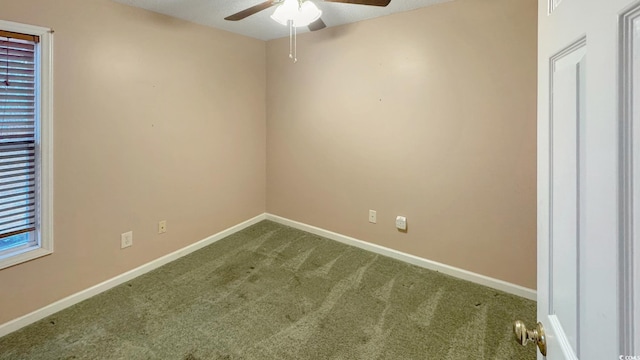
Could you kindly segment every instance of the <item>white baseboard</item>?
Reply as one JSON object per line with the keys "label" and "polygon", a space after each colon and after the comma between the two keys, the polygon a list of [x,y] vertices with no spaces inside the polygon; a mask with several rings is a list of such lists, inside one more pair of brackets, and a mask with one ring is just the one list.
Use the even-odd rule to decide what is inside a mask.
{"label": "white baseboard", "polygon": [[87,299],[128,281],[200,249],[237,232],[266,219],[266,214],[262,214],[217,233],[202,240],[154,260],[141,266],[67,297],[23,316],[0,325],[0,337],[4,336],[19,329]]}
{"label": "white baseboard", "polygon": [[535,290],[527,288],[514,284],[444,264],[422,258],[385,247],[360,240],[310,225],[267,213],[266,219],[320,236],[376,253],[421,267],[439,272],[515,295],[535,301],[537,295]]}

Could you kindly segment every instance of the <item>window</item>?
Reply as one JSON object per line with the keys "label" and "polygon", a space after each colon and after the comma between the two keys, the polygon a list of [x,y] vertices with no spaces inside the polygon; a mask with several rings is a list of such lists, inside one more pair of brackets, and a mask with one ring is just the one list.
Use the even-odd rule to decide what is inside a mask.
{"label": "window", "polygon": [[49,29],[3,21],[0,21],[0,269],[52,253],[53,248],[52,215],[52,131],[51,33]]}

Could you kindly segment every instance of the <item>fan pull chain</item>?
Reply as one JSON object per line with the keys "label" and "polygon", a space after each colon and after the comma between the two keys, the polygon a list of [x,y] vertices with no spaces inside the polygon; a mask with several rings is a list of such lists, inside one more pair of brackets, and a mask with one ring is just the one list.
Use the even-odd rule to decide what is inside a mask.
{"label": "fan pull chain", "polygon": [[293,62],[296,63],[297,61],[297,28],[295,27],[293,27],[294,39],[293,56]]}
{"label": "fan pull chain", "polygon": [[292,59],[295,64],[297,61],[297,30],[293,24],[293,20],[288,20],[290,36],[290,41],[289,43],[290,47],[289,58]]}
{"label": "fan pull chain", "polygon": [[292,51],[293,45],[293,34],[292,36],[293,28],[293,20],[288,20],[289,30],[289,34],[290,38],[289,45],[290,49],[289,54],[289,58],[292,59],[293,59],[293,49]]}

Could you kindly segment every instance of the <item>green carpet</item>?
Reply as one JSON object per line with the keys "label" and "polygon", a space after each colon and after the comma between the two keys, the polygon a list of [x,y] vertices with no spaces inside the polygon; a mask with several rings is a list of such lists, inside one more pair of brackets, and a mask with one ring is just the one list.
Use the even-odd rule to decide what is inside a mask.
{"label": "green carpet", "polygon": [[533,325],[536,317],[535,302],[427,270],[268,221],[264,221],[176,261],[60,312],[0,339],[0,359],[189,359],[433,359],[442,360],[465,359],[535,359],[535,346],[521,347],[513,340],[511,325],[516,318]]}

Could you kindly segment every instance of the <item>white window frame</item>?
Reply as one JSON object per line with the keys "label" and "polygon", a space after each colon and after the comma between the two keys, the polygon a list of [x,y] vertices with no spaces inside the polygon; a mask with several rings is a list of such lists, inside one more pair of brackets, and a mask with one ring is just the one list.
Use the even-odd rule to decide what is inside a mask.
{"label": "white window frame", "polygon": [[53,31],[47,28],[0,20],[0,30],[37,36],[41,39],[37,45],[36,58],[36,114],[35,118],[36,130],[35,164],[36,170],[36,227],[35,234],[36,240],[33,245],[25,247],[19,247],[13,252],[4,253],[0,258],[0,270],[53,253],[53,111]]}

